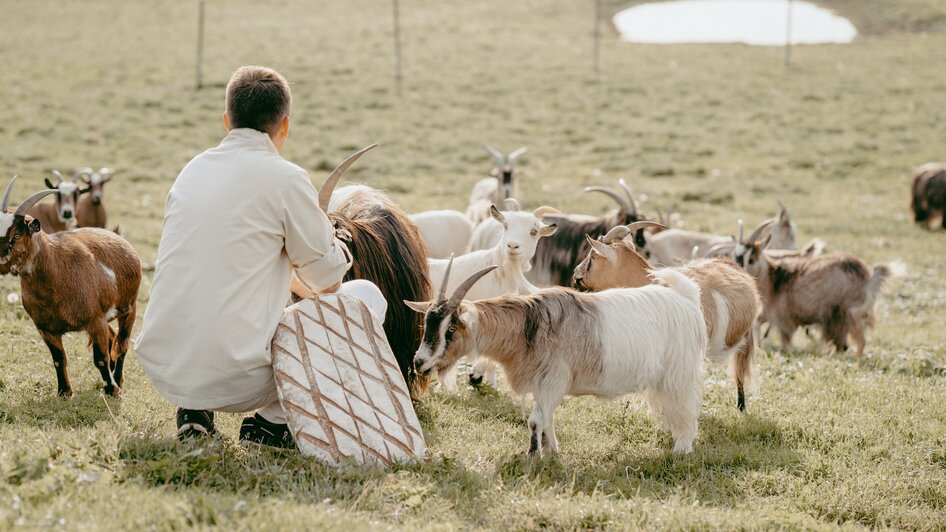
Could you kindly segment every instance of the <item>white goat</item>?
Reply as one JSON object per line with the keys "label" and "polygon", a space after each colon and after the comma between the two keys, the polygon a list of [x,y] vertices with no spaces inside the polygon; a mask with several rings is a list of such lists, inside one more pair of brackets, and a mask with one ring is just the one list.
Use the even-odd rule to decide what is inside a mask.
{"label": "white goat", "polygon": [[412,309],[425,314],[425,335],[413,362],[421,375],[453,365],[459,358],[476,351],[502,365],[513,391],[520,394],[532,393],[537,403],[529,418],[531,437],[529,453],[557,452],[553,413],[566,394],[612,398],[635,392],[645,392],[653,409],[667,422],[674,440],[674,453],[688,453],[697,434],[702,398],[702,363],[707,341],[698,285],[681,273],[666,269],[654,273],[660,284],[631,289],[615,289],[586,294],[560,288],[548,288],[526,296],[513,295],[473,302],[462,300],[477,280],[494,269],[483,269],[464,281],[447,301],[443,294],[436,302],[406,302]]}
{"label": "white goat", "polygon": [[[502,234],[498,243],[490,249],[474,251],[448,260],[428,259],[432,291],[443,294],[454,291],[457,287],[457,283],[450,284],[447,280],[449,271],[455,271],[454,279],[464,279],[473,273],[487,267],[496,266],[496,270],[467,294],[471,300],[487,299],[507,294],[530,293],[539,290],[526,280],[524,273],[531,268],[530,262],[534,254],[539,239],[554,234],[557,228],[556,224],[545,224],[541,219],[543,215],[559,212],[552,207],[541,207],[532,213],[517,211],[500,212],[495,206],[491,206],[490,214],[502,229]],[[489,384],[495,384],[495,371],[488,364],[478,363],[471,376],[471,382],[478,385],[487,374]],[[445,389],[456,391],[456,366],[440,371],[440,380]]]}
{"label": "white goat", "polygon": [[467,251],[474,228],[467,216],[456,210],[432,210],[410,215],[410,219],[416,224],[427,247],[429,258],[444,259],[452,255],[460,255]]}
{"label": "white goat", "polygon": [[470,199],[466,214],[474,226],[489,218],[489,209],[491,205],[500,205],[505,200],[517,196],[517,188],[515,180],[515,163],[529,150],[525,147],[520,148],[505,156],[490,146],[484,145],[484,149],[488,152],[495,165],[490,172],[490,177],[479,180],[474,186]]}

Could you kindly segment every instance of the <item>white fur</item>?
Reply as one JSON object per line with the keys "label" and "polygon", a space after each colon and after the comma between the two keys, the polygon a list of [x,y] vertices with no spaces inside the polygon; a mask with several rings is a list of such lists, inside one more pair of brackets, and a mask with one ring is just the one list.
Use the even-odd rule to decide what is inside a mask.
{"label": "white fur", "polygon": [[473,225],[477,225],[481,222],[490,218],[490,205],[494,204],[498,195],[499,187],[499,180],[493,177],[489,177],[480,180],[475,184],[470,197],[469,205],[466,211],[466,215]]}
{"label": "white fur", "polygon": [[10,213],[0,213],[0,236],[5,235],[14,222],[14,215]]}
{"label": "white fur", "polygon": [[428,257],[440,259],[448,258],[451,254],[460,255],[466,252],[473,232],[473,225],[464,214],[454,210],[433,210],[410,215],[411,219],[417,226],[428,250]]}
{"label": "white fur", "polygon": [[653,265],[674,266],[689,259],[695,254],[699,257],[704,256],[713,246],[732,242],[732,238],[704,233],[674,229],[670,229],[653,234],[644,234],[647,241],[646,249],[650,254],[649,260]]}
{"label": "white fur", "polygon": [[102,270],[106,275],[111,283],[114,285],[116,282],[116,275],[114,271],[103,264],[98,264]]}
{"label": "white fur", "polygon": [[[531,213],[520,211],[507,211],[502,213],[507,226],[490,217],[500,229],[500,240],[490,249],[474,251],[454,258],[446,293],[451,294],[463,281],[476,272],[491,266],[499,266],[474,285],[466,295],[465,300],[481,300],[508,294],[531,293],[539,290],[526,279],[524,273],[531,269],[531,260],[545,224]],[[432,289],[435,294],[440,292],[445,271],[450,260],[428,259]],[[439,380],[446,389],[456,392],[456,366],[439,374]],[[474,370],[474,375],[488,374],[491,378],[489,384],[495,385],[495,372],[487,361],[480,361]],[[471,358],[471,362],[476,359],[475,353]]]}

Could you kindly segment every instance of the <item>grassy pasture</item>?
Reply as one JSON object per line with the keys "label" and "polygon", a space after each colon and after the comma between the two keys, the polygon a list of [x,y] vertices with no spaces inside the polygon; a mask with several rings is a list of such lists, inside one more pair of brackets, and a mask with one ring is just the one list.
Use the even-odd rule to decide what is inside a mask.
{"label": "grassy pasture", "polygon": [[[802,242],[815,235],[872,263],[900,257],[910,266],[910,276],[884,300],[864,359],[830,353],[797,337],[793,351],[767,344],[758,361],[759,384],[746,417],[735,412],[733,387],[719,367],[709,370],[704,411],[694,454],[678,459],[669,454],[670,438],[636,399],[622,401],[566,400],[557,414],[560,456],[537,461],[526,458],[527,430],[517,401],[504,394],[433,395],[418,408],[429,444],[429,461],[393,471],[333,470],[290,453],[241,448],[234,441],[240,416],[222,415],[225,438],[195,446],[174,441],[173,407],[157,394],[131,356],[124,400],[104,399],[82,335],[67,337],[75,399],[59,401],[48,352],[19,304],[6,304],[6,293],[20,291],[17,278],[0,278],[0,528],[287,528],[604,528],[946,528],[946,264],[946,234],[917,230],[907,211],[910,167],[946,157],[946,6],[937,0],[825,0],[852,19],[864,33],[853,45],[796,47],[792,69],[784,69],[779,48],[628,45],[609,38],[603,43],[601,73],[591,72],[591,1],[402,2],[405,64],[405,97],[393,94],[390,11],[387,2],[209,1],[205,79],[221,85],[240,64],[270,64],[285,73],[294,87],[293,129],[284,154],[310,170],[316,183],[349,152],[375,141],[382,145],[352,169],[350,178],[388,190],[408,211],[464,206],[469,189],[488,166],[481,142],[506,150],[529,144],[520,186],[525,206],[554,205],[565,211],[597,213],[611,207],[607,198],[580,193],[581,187],[627,177],[648,212],[675,204],[688,228],[729,232],[739,216],[753,224],[775,212],[777,198],[786,203],[798,221]],[[108,192],[109,211],[147,264],[153,263],[161,228],[164,196],[182,165],[222,137],[222,86],[194,91],[195,2],[109,0],[24,2],[0,0],[0,170],[22,175],[15,200],[38,188],[46,170],[111,165],[119,171]],[[149,276],[145,276],[140,311],[148,304]]]}

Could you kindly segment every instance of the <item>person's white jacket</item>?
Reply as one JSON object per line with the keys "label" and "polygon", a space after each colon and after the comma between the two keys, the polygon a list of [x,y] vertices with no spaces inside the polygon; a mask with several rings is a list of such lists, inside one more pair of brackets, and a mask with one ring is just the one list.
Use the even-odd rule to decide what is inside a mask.
{"label": "person's white jacket", "polygon": [[164,226],[159,247],[150,299],[135,347],[139,361],[159,392],[179,408],[212,410],[275,394],[269,346],[289,295],[290,276],[292,268],[313,289],[327,289],[342,279],[350,264],[348,250],[334,235],[334,228],[318,204],[318,197],[306,171],[281,157],[267,135],[254,129],[233,129],[220,145],[197,156],[180,172],[167,197]]}

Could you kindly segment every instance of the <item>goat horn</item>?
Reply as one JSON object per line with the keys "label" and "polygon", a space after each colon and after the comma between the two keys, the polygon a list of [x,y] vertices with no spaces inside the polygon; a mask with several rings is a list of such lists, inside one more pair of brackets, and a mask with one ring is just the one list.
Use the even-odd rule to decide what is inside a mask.
{"label": "goat horn", "polygon": [[593,186],[595,187],[587,187],[583,190],[586,192],[598,192],[606,195],[610,197],[616,201],[619,205],[623,211],[630,213],[632,210],[632,208],[628,206],[626,200],[612,190],[605,187]]}
{"label": "goat horn", "polygon": [[734,242],[724,242],[716,244],[707,250],[703,255],[705,257],[709,257],[714,256],[714,254],[724,250],[728,253],[734,251]]}
{"label": "goat horn", "polygon": [[504,209],[508,211],[520,211],[521,209],[519,202],[513,198],[506,198],[503,202]]}
{"label": "goat horn", "polygon": [[57,178],[57,184],[63,182],[63,178],[61,173],[59,173],[61,172],[55,169],[50,172]]}
{"label": "goat horn", "polygon": [[744,243],[752,244],[758,241],[761,236],[777,221],[774,217],[763,222],[753,230],[748,239]]}
{"label": "goat horn", "polygon": [[547,215],[557,214],[561,214],[561,211],[553,207],[549,206],[541,206],[533,212],[533,216],[539,219]]}
{"label": "goat horn", "polygon": [[653,227],[665,230],[669,228],[662,223],[646,220],[636,222],[632,223],[627,226],[630,232],[636,232],[642,229],[649,227]]}
{"label": "goat horn", "polygon": [[659,207],[655,206],[655,208],[659,222],[666,225],[666,221],[662,212]]}
{"label": "goat horn", "polygon": [[618,182],[620,187],[622,188],[627,196],[629,203],[630,209],[629,213],[636,217],[638,216],[638,213],[636,203],[630,188],[624,178],[620,178]]}
{"label": "goat horn", "polygon": [[446,270],[444,276],[440,291],[437,298],[437,301],[446,301],[446,291],[453,263],[454,255],[451,253]]}
{"label": "goat horn", "polygon": [[484,144],[483,147],[488,153],[492,159],[497,168],[502,169],[506,165],[506,161],[504,156],[497,150],[489,146]]}
{"label": "goat horn", "polygon": [[344,161],[334,169],[332,173],[328,176],[318,194],[320,208],[327,213],[330,199],[336,185],[343,173],[362,155],[373,148],[377,147],[377,144],[373,144],[358,151],[351,155]]}
{"label": "goat horn", "polygon": [[10,198],[14,184],[18,177],[17,175],[14,175],[7,187],[2,200],[2,203],[0,203],[0,213],[5,213],[8,207]]}
{"label": "goat horn", "polygon": [[447,304],[447,308],[452,309],[450,310],[457,308],[467,293],[478,280],[489,273],[498,268],[498,266],[494,265],[481,270],[475,273],[465,280],[454,292]]}
{"label": "goat horn", "polygon": [[614,227],[604,236],[603,241],[605,244],[609,244],[617,240],[621,240],[629,234],[631,233],[631,230],[626,226],[619,225]]}
{"label": "goat horn", "polygon": [[520,158],[527,153],[528,149],[527,147],[521,147],[508,155],[507,160],[507,164],[512,167],[517,161]]}
{"label": "goat horn", "polygon": [[744,236],[745,224],[743,220],[744,219],[738,219],[738,225],[739,231],[738,236],[739,234],[738,241],[741,243],[745,242],[744,240]]}
{"label": "goat horn", "polygon": [[31,195],[20,204],[15,212],[15,215],[22,216],[26,215],[26,212],[35,205],[35,204],[46,196],[57,192],[53,189],[46,189]]}

